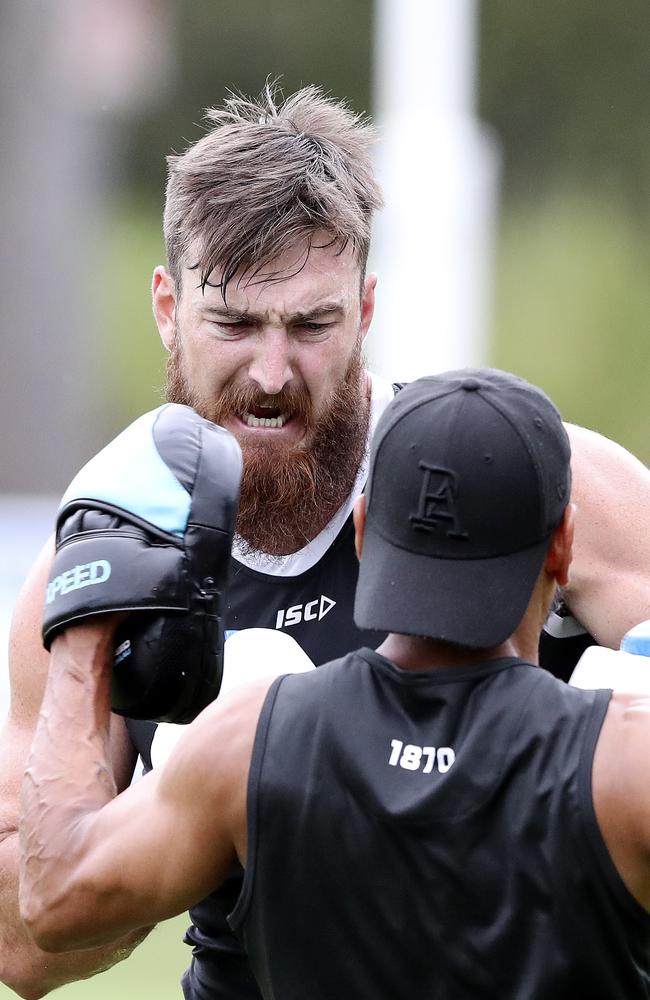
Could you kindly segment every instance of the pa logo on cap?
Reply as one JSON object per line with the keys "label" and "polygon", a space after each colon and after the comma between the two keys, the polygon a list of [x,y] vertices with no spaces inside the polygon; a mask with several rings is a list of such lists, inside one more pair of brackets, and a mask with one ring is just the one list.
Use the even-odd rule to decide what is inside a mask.
{"label": "pa logo on cap", "polygon": [[451,538],[467,538],[467,532],[463,530],[459,522],[456,500],[458,492],[458,478],[452,470],[428,464],[421,460],[418,464],[423,473],[422,484],[416,513],[410,515],[409,519],[415,529],[429,532],[438,530],[442,521],[449,525],[446,535]]}

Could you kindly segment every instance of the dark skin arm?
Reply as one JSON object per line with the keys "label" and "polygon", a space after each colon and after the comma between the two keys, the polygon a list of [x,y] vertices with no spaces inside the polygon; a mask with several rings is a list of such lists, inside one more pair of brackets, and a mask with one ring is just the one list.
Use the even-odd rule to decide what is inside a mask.
{"label": "dark skin arm", "polygon": [[[19,853],[18,834],[21,782],[35,729],[46,680],[49,656],[41,645],[40,627],[45,585],[52,556],[52,546],[50,542],[41,554],[18,599],[11,628],[9,658],[11,689],[11,706],[0,736],[0,980],[27,1000],[34,1000],[65,983],[87,977],[104,970],[128,956],[146,933],[141,931],[96,950],[71,953],[60,957],[45,953],[37,947],[20,918],[18,903],[18,867]],[[123,720],[112,716],[110,739],[110,765],[118,788],[126,787],[130,780],[135,762],[135,754],[127,735]]]}
{"label": "dark skin arm", "polygon": [[246,787],[257,717],[271,678],[231,691],[206,709],[182,736],[166,764],[117,796],[109,764],[108,737],[112,636],[105,618],[68,629],[53,645],[49,676],[38,726],[23,785],[23,817],[21,825],[21,915],[40,947],[56,952],[97,945],[181,912],[210,892],[223,880],[233,859],[246,860]]}

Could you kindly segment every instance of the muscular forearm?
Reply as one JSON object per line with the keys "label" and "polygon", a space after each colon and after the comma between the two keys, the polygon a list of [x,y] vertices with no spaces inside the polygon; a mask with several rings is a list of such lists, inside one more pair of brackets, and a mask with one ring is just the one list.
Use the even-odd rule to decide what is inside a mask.
{"label": "muscular forearm", "polygon": [[0,840],[0,981],[22,997],[33,1000],[68,982],[84,979],[105,970],[126,958],[147,934],[148,930],[141,930],[101,948],[70,952],[63,955],[53,955],[38,948],[21,920],[18,905],[18,866],[19,860],[18,835],[15,831]]}
{"label": "muscular forearm", "polygon": [[77,942],[66,934],[67,920],[74,921],[83,908],[81,904],[85,888],[84,864],[87,859],[86,831],[95,813],[116,795],[109,754],[110,670],[107,666],[112,648],[111,629],[91,624],[69,629],[53,645],[49,676],[36,732],[23,782],[23,813],[21,825],[20,906],[22,917],[39,946],[56,951],[77,947]]}
{"label": "muscular forearm", "polygon": [[[70,952],[64,955],[51,955],[38,948],[20,917],[18,898],[20,788],[44,691],[49,659],[41,645],[40,620],[52,552],[49,544],[44,550],[17,602],[11,631],[9,664],[12,689],[11,707],[0,733],[0,981],[24,998],[37,998],[68,982],[84,979],[107,968],[126,957],[147,932],[140,931],[97,949]],[[124,729],[114,718],[112,736],[112,758],[122,786],[128,784],[132,771],[133,758]]]}

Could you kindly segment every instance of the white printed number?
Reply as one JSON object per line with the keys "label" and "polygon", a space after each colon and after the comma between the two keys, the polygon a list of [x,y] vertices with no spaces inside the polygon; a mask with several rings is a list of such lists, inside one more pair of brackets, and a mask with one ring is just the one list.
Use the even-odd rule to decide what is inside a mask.
{"label": "white printed number", "polygon": [[410,744],[404,745],[402,741],[394,739],[391,742],[391,751],[388,764],[392,766],[399,766],[406,770],[414,771],[422,769],[423,773],[431,773],[435,766],[440,773],[444,773],[450,769],[455,760],[455,751],[450,747],[421,746]]}

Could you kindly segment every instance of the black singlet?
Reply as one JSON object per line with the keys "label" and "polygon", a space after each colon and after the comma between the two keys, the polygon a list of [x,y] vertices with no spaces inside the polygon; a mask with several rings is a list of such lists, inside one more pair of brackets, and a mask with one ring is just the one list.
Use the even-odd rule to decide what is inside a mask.
{"label": "black singlet", "polygon": [[650,996],[650,917],[628,892],[613,866],[596,822],[591,795],[591,762],[611,692],[573,689],[540,668],[511,658],[441,671],[406,673],[371,650],[362,650],[313,673],[279,678],[268,693],[257,729],[248,790],[249,857],[242,894],[230,921],[242,934],[264,998],[283,1000],[368,1000],[577,1000],[638,1000]]}
{"label": "black singlet", "polygon": [[[306,572],[295,577],[275,576],[257,572],[233,560],[229,608],[226,621],[226,630],[253,627],[281,628],[296,639],[317,665],[336,658],[361,645],[376,646],[383,640],[383,633],[362,632],[353,624],[352,613],[358,566],[354,545],[353,527],[351,517],[320,561]],[[191,925],[185,939],[193,948],[191,964],[184,978],[183,986],[187,1000],[212,1000],[215,996],[228,1000],[259,1000],[260,996],[251,974],[244,951],[227,924],[227,914],[231,912],[240,891],[242,870],[235,865],[231,876],[216,892],[190,910]],[[559,607],[551,617],[555,623],[552,632],[545,632],[540,645],[541,662],[560,678],[568,679],[583,649],[595,641]],[[151,766],[151,745],[157,728],[154,723],[126,720],[130,735],[147,771]],[[567,623],[563,633],[558,623],[560,619]]]}
{"label": "black singlet", "polygon": [[[362,645],[375,647],[383,640],[383,634],[359,630],[353,623],[352,612],[358,569],[351,516],[321,559],[306,572],[293,577],[267,574],[251,569],[234,559],[231,563],[231,582],[225,631],[254,627],[279,628],[294,637],[317,665],[332,660]],[[259,1000],[260,995],[252,978],[244,952],[228,927],[227,918],[240,892],[242,869],[235,865],[231,877],[213,894],[190,911],[192,923],[185,938],[193,948],[192,962],[182,982],[187,1000]],[[595,641],[571,619],[571,627],[544,633],[540,646],[540,662],[560,678],[567,680],[583,649]],[[151,769],[151,749],[156,730],[155,723],[127,720],[130,737],[143,762],[145,771]]]}

